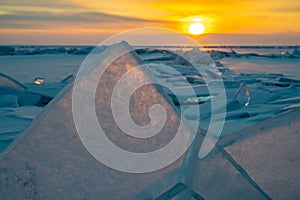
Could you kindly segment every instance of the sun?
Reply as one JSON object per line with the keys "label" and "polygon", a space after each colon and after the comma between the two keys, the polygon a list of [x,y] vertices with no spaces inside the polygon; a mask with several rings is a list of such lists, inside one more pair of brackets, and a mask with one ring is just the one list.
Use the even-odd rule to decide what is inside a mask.
{"label": "sun", "polygon": [[195,35],[199,35],[204,33],[205,29],[204,25],[202,23],[198,22],[194,22],[189,25],[189,29],[188,30],[190,34]]}

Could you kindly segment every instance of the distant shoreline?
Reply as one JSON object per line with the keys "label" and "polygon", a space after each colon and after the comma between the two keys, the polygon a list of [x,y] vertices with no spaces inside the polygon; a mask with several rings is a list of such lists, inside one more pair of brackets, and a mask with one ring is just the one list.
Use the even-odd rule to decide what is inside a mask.
{"label": "distant shoreline", "polygon": [[[228,54],[230,52],[237,56],[248,55],[257,56],[261,56],[261,54],[271,54],[266,57],[292,57],[299,57],[299,51],[300,47],[299,45],[291,46],[292,45],[286,46],[251,46],[221,45],[216,46],[214,45],[207,45],[203,46],[199,45],[164,45],[160,46],[154,45],[150,45],[146,46],[132,46],[136,49],[147,49],[154,50],[152,49],[171,50],[180,50],[185,51],[190,50],[194,48],[211,53],[219,52]],[[37,55],[50,54],[54,55],[57,54],[64,55],[68,54],[77,55],[86,55],[92,52],[96,46],[92,46],[54,45],[9,45],[1,46],[0,44],[0,56],[26,55]],[[107,46],[98,46],[97,48],[101,51],[107,48]],[[276,56],[273,54],[278,54]]]}
{"label": "distant shoreline", "polygon": [[[200,45],[183,45],[181,46],[177,45],[171,46],[173,45],[168,45],[156,46],[158,45],[150,46],[152,45],[146,46],[132,46],[134,47],[138,47],[157,48],[162,48],[160,47],[169,48],[178,48],[182,47],[187,48],[199,47],[208,48],[239,48],[248,49],[246,48],[253,49],[258,48],[277,49],[287,49],[300,48],[300,45],[202,45],[198,44]],[[0,48],[5,47],[22,47],[26,48],[35,47],[46,47],[44,48],[51,47],[49,48],[58,47],[89,47],[93,48],[97,46],[93,45],[29,45],[31,44],[25,45],[1,45],[0,43]]]}

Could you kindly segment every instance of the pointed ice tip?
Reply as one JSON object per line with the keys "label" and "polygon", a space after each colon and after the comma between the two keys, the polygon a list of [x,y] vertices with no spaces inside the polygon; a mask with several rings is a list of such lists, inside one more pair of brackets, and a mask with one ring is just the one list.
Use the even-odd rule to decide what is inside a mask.
{"label": "pointed ice tip", "polygon": [[121,42],[115,43],[110,46],[110,48],[113,52],[114,51],[116,50],[121,52],[122,51],[130,52],[134,50],[134,49],[127,41],[123,40]]}
{"label": "pointed ice tip", "polygon": [[123,39],[120,43],[119,41],[119,45],[121,45],[130,46],[128,42],[124,40]]}
{"label": "pointed ice tip", "polygon": [[127,41],[121,40],[123,41],[117,41],[114,43],[105,44],[108,46],[106,47],[103,52],[101,46],[97,46],[87,57],[84,61],[84,64],[82,64],[84,67],[81,66],[81,70],[79,70],[75,80],[78,81],[94,68],[96,67],[108,65],[117,59],[121,56],[126,53],[133,52],[134,48],[130,45],[129,45]]}
{"label": "pointed ice tip", "polygon": [[132,49],[132,47],[127,41],[123,40],[120,42],[112,44],[112,46],[126,49]]}

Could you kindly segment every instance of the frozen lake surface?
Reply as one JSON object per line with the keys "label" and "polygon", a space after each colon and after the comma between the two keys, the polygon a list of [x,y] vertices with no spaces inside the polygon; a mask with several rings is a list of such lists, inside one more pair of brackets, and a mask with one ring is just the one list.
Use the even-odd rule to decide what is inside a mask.
{"label": "frozen lake surface", "polygon": [[234,71],[238,73],[277,73],[292,77],[299,79],[300,79],[300,58],[290,59],[292,58],[273,58],[253,57],[250,57],[246,58],[225,58],[221,60],[221,61],[225,66]]}
{"label": "frozen lake surface", "polygon": [[[228,104],[227,107],[226,120],[222,135],[224,137],[236,131],[273,117],[282,113],[290,109],[300,107],[300,58],[294,58],[280,57],[280,50],[273,50],[269,53],[279,53],[279,57],[274,58],[254,56],[239,56],[232,54],[226,49],[227,55],[216,59],[225,81]],[[0,56],[0,73],[4,74],[16,80],[30,88],[30,92],[34,92],[47,97],[52,98],[66,83],[61,83],[62,80],[72,74],[76,75],[78,69],[85,58],[87,54],[81,54],[77,55],[71,54],[52,54],[18,55],[4,55]],[[176,63],[171,63],[172,55],[168,54],[161,54],[160,52],[140,54],[142,59],[147,63],[154,63],[149,67],[158,80],[167,84],[179,94],[179,99],[173,99],[175,104],[183,104],[178,107],[188,120],[193,127],[199,127],[206,130],[210,124],[211,114],[210,95],[207,96],[207,86],[202,77],[197,74],[188,66]],[[10,95],[0,93],[0,151],[12,141],[24,128],[30,124],[31,120],[43,110],[43,106],[37,106],[34,104],[18,105],[18,99]],[[245,81],[247,89],[250,93],[250,104],[246,106],[240,104],[234,96],[240,86]],[[187,80],[191,84],[197,95],[196,99],[191,98],[192,94],[187,90],[182,82]],[[177,77],[173,72],[163,67],[163,64],[171,66],[182,74],[184,74],[184,78]],[[37,77],[42,77],[45,84],[40,86],[33,85],[32,82]],[[217,120],[222,120],[222,113],[213,113]],[[236,52],[247,53],[251,52],[251,49],[243,50],[237,48]],[[254,52],[259,53],[268,54],[267,50]],[[197,113],[195,108],[200,108],[202,114]],[[212,80],[211,85],[216,84]],[[213,126],[219,126],[218,122]],[[246,99],[243,96],[239,99]],[[221,110],[224,108],[217,108]]]}

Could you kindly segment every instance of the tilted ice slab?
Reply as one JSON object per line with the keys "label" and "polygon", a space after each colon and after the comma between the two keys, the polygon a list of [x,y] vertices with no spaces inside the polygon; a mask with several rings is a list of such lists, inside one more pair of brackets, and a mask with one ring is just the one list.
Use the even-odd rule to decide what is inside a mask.
{"label": "tilted ice slab", "polygon": [[222,143],[225,147],[226,151],[245,171],[269,196],[275,199],[298,199],[300,196],[299,186],[300,188],[300,160],[300,133],[299,135],[300,126],[299,122],[300,118],[299,108],[295,110],[260,123],[240,131],[222,140]]}
{"label": "tilted ice slab", "polygon": [[[168,198],[188,199],[193,197],[197,199],[218,199],[223,198],[228,199],[249,197],[257,199],[266,199],[265,195],[243,175],[239,171],[217,147],[211,154],[205,158],[200,160],[198,156],[204,133],[200,131],[195,137],[183,118],[184,131],[179,134],[185,139],[172,150],[174,150],[193,141],[192,147],[177,160],[165,168],[152,172],[138,174],[121,172],[107,166],[95,159],[87,150],[80,139],[73,120],[72,105],[72,95],[75,86],[71,83],[60,92],[44,111],[8,148],[0,157],[0,191],[2,199],[22,199],[26,198],[35,199],[83,199],[87,198],[94,199],[154,199],[160,196],[161,199]],[[82,87],[84,94],[89,94],[89,89],[93,87],[92,79],[97,77],[97,69],[104,64],[110,64],[97,86],[97,91],[95,95],[95,107],[98,120],[109,139],[120,147],[132,152],[146,152],[161,148],[175,137],[180,121],[180,115],[169,98],[158,85],[149,84],[143,87],[132,96],[129,107],[132,119],[143,126],[149,123],[148,109],[154,104],[158,103],[164,107],[168,117],[163,129],[160,134],[149,138],[143,141],[135,137],[130,137],[122,132],[113,120],[109,98],[116,83],[123,74],[133,70],[132,82],[126,82],[130,85],[134,85],[141,76],[147,79],[152,80],[146,69],[135,71],[135,66],[142,63],[134,52],[121,55],[131,49],[127,43],[122,42],[106,49],[94,63],[88,63],[90,67],[81,73],[77,85]],[[80,109],[81,114],[88,118],[92,112],[88,109]],[[113,56],[122,53],[112,64],[108,62]],[[122,157],[124,166],[130,164],[128,157]],[[103,153],[109,153],[109,149],[98,149]],[[154,168],[160,163],[149,163]],[[170,159],[165,155],[158,155],[165,159]],[[94,131],[87,126],[85,130]],[[80,99],[84,102],[86,95]],[[136,167],[133,162],[131,167]],[[123,96],[118,96],[122,100]],[[114,159],[113,155],[109,155]]]}
{"label": "tilted ice slab", "polygon": [[300,101],[300,96],[295,96],[297,97],[293,97],[285,99],[281,99],[274,101],[270,102],[270,104],[290,104],[288,105],[299,103]]}
{"label": "tilted ice slab", "polygon": [[1,94],[7,93],[24,92],[26,89],[26,87],[22,84],[8,76],[4,74],[0,73],[0,88]]}
{"label": "tilted ice slab", "polygon": [[284,88],[276,88],[270,89],[270,92],[273,94],[277,94],[280,99],[293,97],[296,96],[300,96],[300,87],[294,86],[296,85],[291,85],[291,86]]}
{"label": "tilted ice slab", "polygon": [[[18,104],[22,105],[20,106],[27,105],[33,105],[37,103],[40,99],[40,95],[32,94],[27,91],[28,89],[27,87],[19,82],[8,76],[4,74],[0,73],[0,95],[11,95],[18,99],[17,100]],[[4,98],[4,97],[0,99],[0,104],[3,104]],[[10,103],[13,103],[15,100],[13,98],[9,98],[10,99]],[[8,99],[7,96],[6,96],[6,100]],[[7,103],[8,102],[4,103],[7,104]],[[4,105],[2,105],[3,108]]]}

